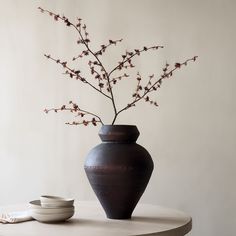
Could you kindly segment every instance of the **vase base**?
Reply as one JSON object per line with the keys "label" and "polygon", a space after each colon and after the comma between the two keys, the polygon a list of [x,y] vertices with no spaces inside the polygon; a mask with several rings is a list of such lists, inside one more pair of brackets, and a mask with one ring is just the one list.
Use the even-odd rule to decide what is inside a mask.
{"label": "vase base", "polygon": [[127,220],[131,219],[131,215],[125,215],[113,216],[115,215],[109,216],[111,215],[106,215],[108,219],[117,220]]}

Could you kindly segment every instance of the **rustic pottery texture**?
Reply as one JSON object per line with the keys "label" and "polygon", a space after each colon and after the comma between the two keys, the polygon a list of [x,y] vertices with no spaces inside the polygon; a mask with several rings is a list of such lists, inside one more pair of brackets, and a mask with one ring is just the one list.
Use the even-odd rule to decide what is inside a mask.
{"label": "rustic pottery texture", "polygon": [[132,213],[135,207],[146,188],[152,173],[154,165],[151,157],[146,149],[135,143],[139,135],[139,132],[136,126],[126,125],[103,125],[99,133],[102,143],[93,148],[88,155],[84,167],[90,183],[93,189],[105,211],[108,218],[115,219],[127,219],[131,218]]}

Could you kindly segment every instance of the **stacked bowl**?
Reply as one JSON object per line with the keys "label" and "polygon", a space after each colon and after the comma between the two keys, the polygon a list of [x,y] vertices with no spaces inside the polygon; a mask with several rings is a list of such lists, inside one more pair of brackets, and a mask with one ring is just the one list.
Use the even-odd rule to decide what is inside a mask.
{"label": "stacked bowl", "polygon": [[29,207],[32,218],[33,218],[38,221],[47,223],[64,221],[70,218],[74,215],[74,199],[68,199],[55,196],[47,196],[45,195],[40,197],[40,200],[36,200],[32,201],[29,203]]}

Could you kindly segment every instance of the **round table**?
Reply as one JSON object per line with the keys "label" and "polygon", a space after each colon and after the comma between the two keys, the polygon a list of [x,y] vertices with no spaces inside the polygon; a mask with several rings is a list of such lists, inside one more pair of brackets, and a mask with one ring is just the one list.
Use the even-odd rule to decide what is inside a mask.
{"label": "round table", "polygon": [[[35,221],[31,221],[14,224],[0,224],[0,235],[3,236],[76,236],[123,236],[146,235],[177,236],[182,236],[191,231],[192,225],[191,217],[180,211],[160,206],[144,204],[138,204],[134,210],[132,218],[128,220],[115,220],[107,219],[103,210],[99,203],[95,202],[76,202],[75,207],[76,211],[74,216],[66,222],[54,224],[46,224]],[[7,212],[27,209],[27,204],[24,205],[0,207],[1,211]]]}

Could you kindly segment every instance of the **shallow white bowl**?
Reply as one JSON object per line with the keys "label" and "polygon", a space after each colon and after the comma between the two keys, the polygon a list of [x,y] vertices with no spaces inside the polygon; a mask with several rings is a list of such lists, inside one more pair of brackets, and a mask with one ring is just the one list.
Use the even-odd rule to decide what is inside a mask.
{"label": "shallow white bowl", "polygon": [[41,214],[34,212],[34,210],[31,211],[31,216],[36,220],[42,222],[48,223],[59,222],[67,220],[73,216],[74,215],[74,211],[68,212],[69,213],[53,214]]}
{"label": "shallow white bowl", "polygon": [[49,208],[45,208],[41,206],[40,200],[34,200],[29,203],[29,207],[31,211],[32,213],[32,211],[39,214],[55,214],[68,213],[74,211],[74,206],[66,207]]}
{"label": "shallow white bowl", "polygon": [[73,206],[74,202],[74,199],[62,198],[63,197],[54,196],[44,195],[40,197],[41,206],[46,207],[44,208],[49,208],[64,207],[68,207]]}

